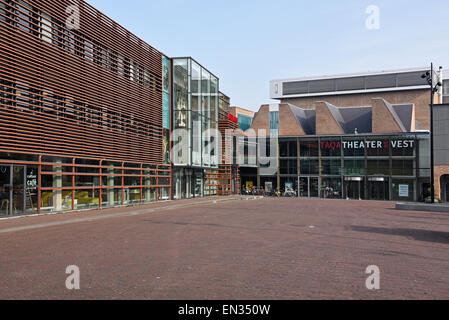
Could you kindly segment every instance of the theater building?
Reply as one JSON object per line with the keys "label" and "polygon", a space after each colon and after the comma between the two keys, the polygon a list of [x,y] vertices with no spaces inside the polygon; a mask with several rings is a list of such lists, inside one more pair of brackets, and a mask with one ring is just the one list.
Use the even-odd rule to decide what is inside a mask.
{"label": "theater building", "polygon": [[[282,80],[271,81],[271,98],[280,100],[278,104],[264,105],[255,116],[251,129],[267,131],[270,139],[276,140],[279,146],[277,154],[267,155],[267,159],[277,162],[278,169],[276,173],[265,176],[259,172],[252,178],[260,188],[272,187],[281,191],[294,189],[300,197],[313,197],[368,200],[423,201],[430,196],[430,114],[429,109],[430,89],[420,76],[428,69],[415,69],[351,75]],[[440,102],[441,95],[436,95],[435,102]]]}
{"label": "theater building", "polygon": [[[388,200],[424,200],[430,185],[429,134],[429,89],[420,77],[426,68],[353,75],[272,81],[271,98],[278,100],[277,104],[262,106],[257,114],[230,106],[230,98],[220,92],[219,78],[191,57],[171,58],[143,41],[84,1],[0,0],[0,216],[47,213],[134,205],[175,199],[234,194],[248,186],[268,187],[282,190],[293,188],[303,197],[322,197]],[[267,156],[278,165],[276,174],[265,175],[249,151],[259,146],[248,138],[248,126],[253,130],[265,129],[270,138],[279,142],[278,152]],[[449,171],[444,120],[439,122],[437,169],[440,197],[449,200]],[[68,25],[69,6],[75,6],[79,12],[79,26]],[[449,84],[444,80],[444,90],[435,101],[446,102]],[[222,149],[209,131],[218,130],[222,135]],[[235,130],[231,145],[226,130]],[[449,115],[442,106],[440,120]],[[239,137],[244,137],[243,148],[239,146]],[[219,160],[231,154],[231,159]]]}

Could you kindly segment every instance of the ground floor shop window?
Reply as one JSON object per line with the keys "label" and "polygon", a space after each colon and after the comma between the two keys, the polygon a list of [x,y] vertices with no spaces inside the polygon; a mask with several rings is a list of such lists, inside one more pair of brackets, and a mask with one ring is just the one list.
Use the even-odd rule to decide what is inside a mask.
{"label": "ground floor shop window", "polygon": [[34,166],[18,165],[8,165],[0,165],[0,216],[7,216],[35,213],[38,209],[38,168]]}
{"label": "ground floor shop window", "polygon": [[[219,177],[218,170],[214,170],[206,169],[208,170],[198,169],[179,168],[174,171],[174,199],[178,200],[217,195],[218,189],[218,181]],[[169,186],[169,178],[161,179],[160,177],[159,182],[159,186],[164,188]]]}
{"label": "ground floor shop window", "polygon": [[289,196],[289,197],[298,195],[297,194],[298,186],[298,181],[297,176],[293,176],[289,177],[281,177],[281,194],[285,196]]}
{"label": "ground floor shop window", "polygon": [[341,199],[342,197],[342,182],[341,177],[323,177],[322,180],[321,189],[321,193],[323,197],[324,198],[337,199]]}
{"label": "ground floor shop window", "polygon": [[166,201],[170,200],[170,188],[162,187],[163,188],[159,188],[159,193],[158,191],[159,197],[158,201]]}
{"label": "ground floor shop window", "polygon": [[72,205],[72,190],[48,190],[46,191],[42,191],[41,196],[41,212],[53,212],[68,211],[73,210]]}
{"label": "ground floor shop window", "polygon": [[[14,154],[7,154],[5,159],[0,159],[5,164],[0,164],[0,216],[4,215],[9,216],[36,213],[61,212],[75,210],[95,209],[126,205],[134,205],[161,200],[169,200],[171,196],[170,188],[171,184],[171,171],[170,166],[138,163],[130,163],[74,158],[67,158],[47,156],[35,156],[25,157],[19,153],[15,159]],[[6,162],[8,161],[24,162],[20,165]]]}
{"label": "ground floor shop window", "polygon": [[[274,195],[278,188],[277,183],[277,177],[260,177],[261,188],[263,188],[268,195]],[[250,191],[252,187],[250,183],[246,185],[246,189]],[[256,187],[257,187],[257,184],[252,184]]]}
{"label": "ground floor shop window", "polygon": [[143,191],[143,201],[146,203],[155,202],[157,198],[157,188],[155,187],[151,187],[153,188],[144,188]]}
{"label": "ground floor shop window", "polygon": [[[74,201],[75,210],[94,209],[99,208],[100,198],[99,200],[100,192],[100,191],[96,189],[95,190],[89,189],[87,190],[76,190],[75,193],[75,203]],[[63,200],[67,200],[67,204],[69,199],[67,198]]]}
{"label": "ground floor shop window", "polygon": [[109,207],[118,206],[122,205],[122,188],[116,188],[118,189],[111,188],[107,188],[109,189],[102,189],[102,207]]}
{"label": "ground floor shop window", "polygon": [[139,188],[125,188],[124,191],[124,204],[127,205],[140,204],[141,200],[141,189]]}

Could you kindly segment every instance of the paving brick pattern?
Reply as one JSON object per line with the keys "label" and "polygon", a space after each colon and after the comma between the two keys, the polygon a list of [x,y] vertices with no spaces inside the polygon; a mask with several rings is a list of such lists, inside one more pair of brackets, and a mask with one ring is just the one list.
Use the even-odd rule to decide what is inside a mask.
{"label": "paving brick pattern", "polygon": [[[241,200],[193,205],[190,200],[189,206],[144,214],[114,217],[101,220],[70,222],[75,217],[102,215],[106,212],[95,212],[0,221],[0,231],[18,226],[35,225],[34,229],[0,233],[0,299],[258,299],[449,299],[449,214],[395,211],[393,203],[286,199],[264,199],[251,201]],[[381,268],[381,290],[371,292],[365,288],[366,269],[371,264]],[[65,287],[67,265],[78,265],[81,271],[81,291],[69,291]],[[142,208],[112,209],[108,212],[131,212]],[[47,222],[70,221],[62,225],[40,226]]]}

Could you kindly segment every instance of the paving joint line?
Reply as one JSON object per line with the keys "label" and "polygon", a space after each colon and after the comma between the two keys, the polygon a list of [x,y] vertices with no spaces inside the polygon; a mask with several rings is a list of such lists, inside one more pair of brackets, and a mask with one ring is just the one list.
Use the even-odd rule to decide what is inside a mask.
{"label": "paving joint line", "polygon": [[[177,204],[169,206],[165,206],[151,209],[144,209],[125,212],[119,213],[114,213],[101,215],[90,217],[73,219],[64,221],[44,223],[24,226],[14,227],[0,230],[0,234],[5,234],[15,232],[39,229],[52,227],[57,226],[61,226],[70,224],[88,222],[92,222],[109,219],[142,215],[158,212],[168,211],[183,208],[199,206],[210,204],[215,204],[242,200],[245,198],[232,198],[230,199],[216,200],[212,200],[200,202],[184,204]],[[261,198],[251,198],[248,200],[256,200]]]}

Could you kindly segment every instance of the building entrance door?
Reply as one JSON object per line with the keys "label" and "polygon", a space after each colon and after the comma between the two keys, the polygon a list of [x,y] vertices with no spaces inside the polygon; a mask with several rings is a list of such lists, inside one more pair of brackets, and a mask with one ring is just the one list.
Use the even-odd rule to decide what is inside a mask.
{"label": "building entrance door", "polygon": [[369,200],[385,201],[389,201],[390,199],[390,192],[389,179],[387,178],[380,177],[378,178],[369,178],[368,181],[368,192]]}
{"label": "building entrance door", "polygon": [[8,216],[24,214],[26,207],[26,166],[10,165],[0,165],[0,215]]}
{"label": "building entrance door", "polygon": [[203,197],[203,181],[204,183],[203,172],[201,171],[196,171],[193,177],[194,187],[194,197],[197,198]]}
{"label": "building entrance door", "polygon": [[346,197],[347,199],[356,200],[363,200],[365,197],[365,189],[364,178],[362,177],[348,177],[346,178],[345,179],[345,191]]}
{"label": "building entrance door", "polygon": [[318,198],[320,195],[320,190],[319,177],[301,177],[300,176],[298,185],[299,187],[299,196],[305,198]]}

